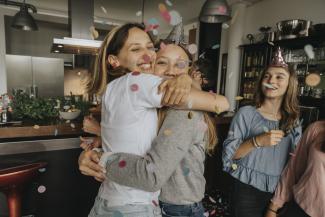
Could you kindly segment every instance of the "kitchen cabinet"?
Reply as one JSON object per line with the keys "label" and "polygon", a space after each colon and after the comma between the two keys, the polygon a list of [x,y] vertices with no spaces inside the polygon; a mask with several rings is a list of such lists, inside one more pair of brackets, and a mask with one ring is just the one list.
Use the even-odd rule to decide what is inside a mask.
{"label": "kitchen cabinet", "polygon": [[63,96],[64,92],[64,59],[55,58],[35,57],[31,56],[11,55],[6,55],[6,60],[7,82],[8,93],[12,94],[13,89],[22,89],[29,93],[31,88],[36,85],[38,89],[38,96],[43,97],[48,97]]}

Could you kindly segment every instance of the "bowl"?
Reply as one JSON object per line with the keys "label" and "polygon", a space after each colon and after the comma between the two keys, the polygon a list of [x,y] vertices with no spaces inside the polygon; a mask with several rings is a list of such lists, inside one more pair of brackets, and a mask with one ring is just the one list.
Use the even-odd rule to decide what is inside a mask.
{"label": "bowl", "polygon": [[287,20],[281,21],[276,24],[277,28],[281,34],[282,35],[297,35],[295,36],[301,35],[309,29],[311,22],[306,20],[292,19],[294,20]]}
{"label": "bowl", "polygon": [[77,109],[74,111],[67,112],[61,111],[59,111],[60,117],[66,120],[71,120],[75,119],[80,115],[81,111]]}

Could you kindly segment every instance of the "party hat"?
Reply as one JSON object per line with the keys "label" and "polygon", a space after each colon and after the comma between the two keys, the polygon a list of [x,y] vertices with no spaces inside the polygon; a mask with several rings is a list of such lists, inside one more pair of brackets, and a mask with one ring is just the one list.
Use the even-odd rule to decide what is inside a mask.
{"label": "party hat", "polygon": [[184,29],[182,21],[180,22],[174,26],[172,30],[169,34],[165,40],[171,42],[172,42],[178,45],[180,44],[182,45],[186,45],[184,33]]}
{"label": "party hat", "polygon": [[275,67],[279,67],[288,68],[288,64],[287,63],[286,64],[282,55],[282,51],[280,47],[277,47],[276,51],[274,53],[272,60],[270,64],[270,66]]}

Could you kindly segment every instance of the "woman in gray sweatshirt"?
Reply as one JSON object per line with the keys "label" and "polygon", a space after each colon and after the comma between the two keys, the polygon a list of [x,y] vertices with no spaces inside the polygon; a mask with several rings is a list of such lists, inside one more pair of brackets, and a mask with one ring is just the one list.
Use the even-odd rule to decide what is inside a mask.
{"label": "woman in gray sweatshirt", "polygon": [[[169,109],[166,113],[166,117],[163,122],[158,134],[150,149],[145,156],[134,155],[127,153],[110,153],[102,156],[102,161],[105,157],[106,173],[109,180],[127,186],[153,192],[161,190],[159,198],[163,216],[179,216],[200,217],[204,217],[204,210],[201,201],[204,196],[205,187],[204,168],[205,152],[213,149],[216,143],[215,128],[207,115],[202,112]],[[182,71],[181,67],[178,71],[170,67],[180,67],[185,58],[175,58],[174,56],[182,57],[182,52],[188,56],[185,49],[176,45],[169,44],[162,50],[158,52],[155,71],[161,70],[166,76],[173,76]],[[152,203],[158,206],[158,201],[152,201]],[[164,72],[163,69],[170,69]],[[103,207],[97,207],[98,210]]]}

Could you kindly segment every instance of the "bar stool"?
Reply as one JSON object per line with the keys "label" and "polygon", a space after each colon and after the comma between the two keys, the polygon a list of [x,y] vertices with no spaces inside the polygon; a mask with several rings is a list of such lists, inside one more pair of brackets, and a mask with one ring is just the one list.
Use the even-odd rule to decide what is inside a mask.
{"label": "bar stool", "polygon": [[8,168],[0,170],[0,190],[6,194],[8,203],[9,211],[9,217],[21,217],[21,190],[24,184],[29,181],[33,178],[38,174],[38,169],[45,167],[48,164],[44,162],[40,162],[38,163],[34,163],[23,165]]}

